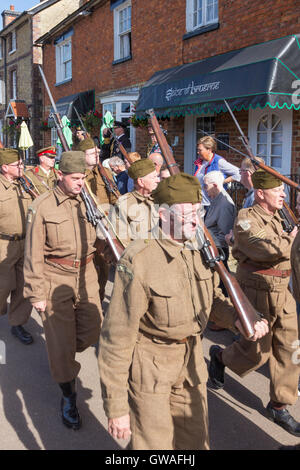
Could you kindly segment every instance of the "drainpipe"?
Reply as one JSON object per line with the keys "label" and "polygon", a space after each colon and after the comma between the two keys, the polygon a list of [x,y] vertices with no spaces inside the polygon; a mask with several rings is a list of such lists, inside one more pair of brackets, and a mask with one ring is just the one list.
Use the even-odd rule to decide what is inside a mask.
{"label": "drainpipe", "polygon": [[[6,37],[2,37],[2,43],[4,55],[4,77],[5,97],[5,104],[4,119],[7,109],[8,105],[7,90],[8,86],[7,85],[7,56]],[[3,141],[4,147],[7,147],[8,140],[7,131],[5,131],[4,136],[4,143]]]}

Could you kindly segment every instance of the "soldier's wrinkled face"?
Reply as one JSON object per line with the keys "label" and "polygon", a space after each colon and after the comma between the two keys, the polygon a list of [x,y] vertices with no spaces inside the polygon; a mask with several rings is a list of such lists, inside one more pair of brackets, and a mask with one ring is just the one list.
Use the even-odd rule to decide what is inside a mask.
{"label": "soldier's wrinkled face", "polygon": [[138,184],[150,195],[152,191],[154,191],[156,188],[159,182],[159,177],[156,170],[154,170],[154,171],[147,175],[141,178],[138,178]]}
{"label": "soldier's wrinkled face", "polygon": [[297,212],[299,217],[300,217],[300,193],[298,193],[296,207]]}
{"label": "soldier's wrinkled face", "polygon": [[201,222],[202,214],[202,203],[191,204],[193,203],[183,203],[181,204],[174,204],[171,209],[171,212],[173,216],[171,219],[171,231],[173,238],[177,239],[188,240],[194,238],[199,224]]}
{"label": "soldier's wrinkled face", "polygon": [[284,186],[283,184],[280,186],[275,188],[267,189],[263,190],[264,203],[266,204],[267,208],[271,211],[275,211],[281,209],[282,209],[285,197],[286,197],[286,193],[284,191]]}
{"label": "soldier's wrinkled face", "polygon": [[99,157],[100,151],[97,147],[94,147],[94,148],[86,150],[85,153],[85,157],[87,166],[89,167],[93,167],[97,165],[99,161]]}
{"label": "soldier's wrinkled face", "polygon": [[62,174],[61,173],[59,186],[66,195],[71,196],[76,196],[80,193],[82,188],[84,184],[85,176],[85,174],[79,173],[72,173],[70,174]]}

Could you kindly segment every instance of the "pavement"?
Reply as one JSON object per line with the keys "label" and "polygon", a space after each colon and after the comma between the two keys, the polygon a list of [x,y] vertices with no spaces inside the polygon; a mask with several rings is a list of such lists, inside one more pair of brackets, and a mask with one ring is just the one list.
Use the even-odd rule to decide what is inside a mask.
{"label": "pavement", "polygon": [[[82,366],[78,380],[78,405],[84,426],[78,431],[69,430],[62,425],[59,411],[61,392],[50,376],[45,341],[41,321],[39,316],[34,310],[26,328],[34,336],[34,344],[27,346],[23,345],[11,334],[6,315],[0,318],[0,362],[7,362],[0,365],[0,450],[109,450],[114,451],[124,449],[128,442],[114,440],[107,432],[107,423],[102,404],[95,347],[90,348],[77,356]],[[274,450],[291,446],[300,446],[300,439],[291,435],[265,417],[265,407],[268,402],[268,390],[269,386],[268,367],[265,366],[242,379],[229,371],[226,376],[225,389],[218,391],[208,388],[208,395],[211,450]],[[209,357],[208,352],[211,344],[227,345],[232,342],[233,335],[230,331],[214,332],[206,330],[203,341],[205,358]],[[300,422],[300,398],[296,405],[291,408],[291,413]]]}

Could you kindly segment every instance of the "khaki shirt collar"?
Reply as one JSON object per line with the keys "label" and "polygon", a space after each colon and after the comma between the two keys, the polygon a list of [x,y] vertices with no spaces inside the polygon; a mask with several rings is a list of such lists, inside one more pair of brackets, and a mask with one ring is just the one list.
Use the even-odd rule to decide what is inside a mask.
{"label": "khaki shirt collar", "polygon": [[274,218],[278,219],[278,212],[277,210],[274,214],[270,214],[265,211],[258,203],[254,203],[253,207],[254,211],[260,215],[264,221],[268,223],[269,222]]}
{"label": "khaki shirt collar", "polygon": [[141,195],[137,190],[133,190],[135,191],[132,191],[132,193],[136,198],[137,199],[140,201],[144,202],[145,201],[153,201],[153,199],[151,195],[146,197],[146,196]]}
{"label": "khaki shirt collar", "polygon": [[0,173],[0,180],[3,184],[5,188],[6,189],[7,189],[13,185],[19,185],[18,180],[11,181],[7,179],[4,175]]}
{"label": "khaki shirt collar", "polygon": [[57,185],[53,191],[57,201],[58,206],[68,199],[74,200],[75,198],[78,202],[82,202],[78,194],[76,197],[71,197],[65,194],[59,187]]}

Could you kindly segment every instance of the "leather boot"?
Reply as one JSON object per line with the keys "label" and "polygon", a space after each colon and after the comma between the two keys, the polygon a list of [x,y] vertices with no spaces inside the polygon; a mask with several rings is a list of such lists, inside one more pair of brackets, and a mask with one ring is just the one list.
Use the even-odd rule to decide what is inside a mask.
{"label": "leather boot", "polygon": [[222,352],[222,348],[216,345],[212,345],[209,351],[210,359],[209,369],[208,367],[208,369],[210,381],[215,389],[220,389],[224,388],[225,377],[224,376],[225,366],[220,360],[220,353]]}
{"label": "leather boot", "polygon": [[284,407],[280,408],[275,408],[270,401],[266,408],[269,419],[277,424],[283,428],[288,432],[293,435],[299,437],[300,435],[300,423],[295,420],[290,414],[288,410]]}
{"label": "leather boot", "polygon": [[75,379],[70,382],[62,383],[58,383],[63,393],[63,396],[61,400],[61,413],[63,424],[67,427],[72,429],[77,430],[81,427],[81,418],[79,414],[78,410],[76,406],[76,397],[77,395],[75,389]]}
{"label": "leather boot", "polygon": [[19,326],[12,326],[11,329],[11,333],[19,339],[23,344],[28,345],[32,343],[33,342],[33,338],[31,334],[25,330],[23,326],[21,325],[17,325]]}

